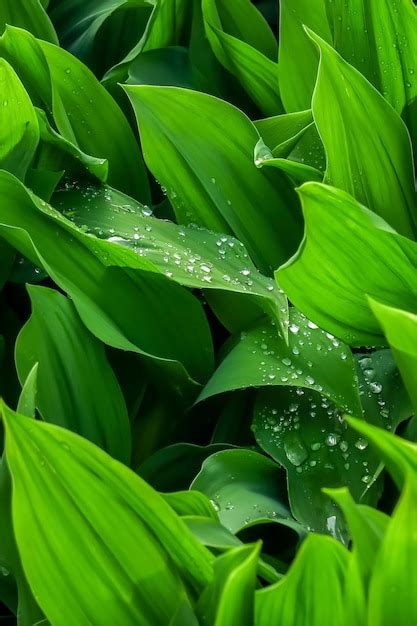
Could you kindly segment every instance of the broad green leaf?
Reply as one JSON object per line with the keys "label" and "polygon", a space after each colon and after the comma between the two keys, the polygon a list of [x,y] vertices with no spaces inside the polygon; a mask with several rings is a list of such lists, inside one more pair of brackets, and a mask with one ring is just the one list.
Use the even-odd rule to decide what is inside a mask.
{"label": "broad green leaf", "polygon": [[37,361],[30,370],[25,379],[22,385],[22,390],[17,407],[17,412],[28,417],[36,418],[36,409],[38,385],[38,368],[39,364]]}
{"label": "broad green leaf", "polygon": [[132,102],[137,117],[145,159],[152,172],[166,189],[180,224],[193,222],[217,232],[232,233],[243,243],[259,268],[268,271],[292,253],[300,238],[300,226],[298,208],[294,203],[291,187],[282,174],[257,170],[253,163],[253,148],[260,137],[252,123],[236,108],[208,95],[172,87],[128,86],[126,90]]}
{"label": "broad green leaf", "polygon": [[377,626],[390,626],[395,623],[402,624],[414,624],[417,619],[417,598],[414,592],[417,584],[417,571],[415,567],[415,563],[417,556],[417,538],[415,530],[415,518],[417,507],[417,481],[415,471],[408,474],[400,500],[388,524],[384,539],[373,570],[373,574],[370,582],[368,612],[368,623]]}
{"label": "broad green leaf", "polygon": [[74,304],[57,291],[41,287],[30,286],[28,290],[32,306],[32,315],[19,334],[16,344],[16,365],[21,384],[25,381],[34,365],[38,362],[37,391],[36,406],[45,421],[57,424],[74,431],[106,450],[112,456],[128,464],[130,460],[131,444],[130,426],[125,402],[116,378],[106,358],[103,345],[85,328],[76,311]]}
{"label": "broad green leaf", "polygon": [[399,309],[386,306],[371,299],[370,304],[373,312],[381,325],[388,342],[391,347],[414,408],[415,415],[417,411],[417,370],[417,315]]}
{"label": "broad green leaf", "polygon": [[311,110],[297,112],[281,115],[277,115],[272,117],[255,121],[254,123],[265,144],[270,148],[275,157],[287,157],[300,138],[311,125],[313,121]]}
{"label": "broad green leaf", "polygon": [[61,170],[65,171],[67,175],[77,176],[77,166],[85,169],[99,180],[103,182],[107,181],[108,171],[108,160],[102,159],[91,156],[83,152],[73,143],[65,138],[55,131],[49,123],[46,114],[42,109],[35,108],[40,132],[40,146],[36,158],[36,165],[38,169],[57,170]]}
{"label": "broad green leaf", "polygon": [[239,626],[252,626],[254,615],[254,596],[256,581],[257,565],[260,549],[260,544],[235,547],[217,558],[214,564],[214,579],[204,591],[198,603],[197,610],[202,625],[213,626],[229,626],[233,624],[239,624]]}
{"label": "broad green leaf", "polygon": [[324,0],[280,0],[280,43],[279,56],[280,78],[280,91],[283,104],[287,113],[302,111],[311,108],[311,99],[317,76],[318,54],[305,32],[304,26],[307,26],[327,41],[331,41],[331,35],[326,13]]}
{"label": "broad green leaf", "polygon": [[[155,375],[160,367],[168,376],[168,388],[175,389],[181,394],[195,391],[195,386],[190,377],[204,381],[212,370],[212,346],[207,322],[201,306],[194,296],[161,274],[147,260],[128,252],[128,261],[122,247],[109,242],[90,237],[28,191],[11,175],[3,171],[0,175],[0,195],[9,197],[10,203],[0,205],[0,220],[2,235],[23,254],[35,263],[42,266],[59,286],[70,295],[81,318],[89,330],[105,343],[120,349],[133,351],[141,354]],[[190,324],[193,328],[192,340],[189,334]]]}
{"label": "broad green leaf", "polygon": [[284,490],[280,486],[281,478],[279,470],[275,463],[255,451],[240,449],[217,452],[204,461],[201,470],[192,483],[191,488],[202,492],[210,498],[222,524],[229,530],[235,533],[242,529],[248,522],[259,519],[268,518],[291,526],[292,519],[286,501]]}
{"label": "broad green leaf", "polygon": [[[149,198],[147,177],[136,140],[127,120],[114,100],[100,84],[91,72],[79,60],[63,49],[43,41],[35,39],[32,35],[18,28],[8,27],[0,40],[0,51],[11,63],[32,96],[38,98],[46,109],[52,113],[55,124],[60,134],[83,152],[98,158],[108,160],[109,168],[108,181],[124,191],[146,202]],[[36,70],[32,71],[35,59]]]}
{"label": "broad green leaf", "polygon": [[417,10],[411,0],[400,0],[394,3],[388,0],[326,0],[333,29],[333,38],[334,46],[347,62],[354,66],[376,87],[403,118],[408,126],[415,148],[417,133],[415,110],[415,101],[417,94],[416,68],[415,63],[417,47]]}
{"label": "broad green leaf", "polygon": [[329,537],[313,534],[307,537],[289,571],[284,579],[271,586],[255,591],[255,626],[268,626],[272,624],[282,624],[286,626],[344,626],[344,610],[343,591],[346,569],[349,557],[348,551],[337,541]]}
{"label": "broad green leaf", "polygon": [[295,309],[290,309],[289,344],[277,334],[277,329],[269,322],[263,322],[247,332],[242,333],[208,382],[200,395],[200,400],[228,391],[249,387],[282,386],[293,386],[299,388],[306,388],[318,391],[352,414],[361,414],[356,375],[352,356],[348,348],[333,337],[316,326]]}
{"label": "broad green leaf", "polygon": [[0,90],[1,94],[0,111],[0,167],[11,172],[23,180],[32,161],[39,141],[39,128],[34,108],[27,93],[14,70],[4,59],[0,59]]}
{"label": "broad green leaf", "polygon": [[[8,460],[13,482],[13,520],[17,543],[27,578],[47,618],[57,626],[75,622],[81,625],[98,622],[104,626],[119,623],[127,624],[165,625],[186,598],[185,582],[199,593],[212,577],[211,556],[193,537],[185,525],[160,496],[131,471],[82,438],[57,426],[28,420],[3,407],[3,418],[6,423]],[[33,551],[34,540],[39,549]],[[136,557],[140,548],[140,560]]]}
{"label": "broad green leaf", "polygon": [[25,29],[31,32],[34,36],[54,44],[58,44],[58,40],[53,26],[46,12],[42,2],[39,0],[13,0],[2,0],[0,11],[0,35],[4,32],[6,25],[11,25]]}
{"label": "broad green leaf", "polygon": [[[375,505],[380,495],[380,484],[374,482],[380,463],[380,456],[368,445],[368,441],[349,428],[343,417],[343,411],[326,398],[311,390],[298,388],[278,387],[259,390],[257,395],[254,410],[253,430],[259,446],[287,470],[289,500],[294,517],[311,528],[343,538],[346,534],[346,525],[335,505],[323,491],[325,487],[340,487],[348,485],[355,498]],[[364,414],[368,421],[384,428],[395,429],[399,422],[408,417],[410,410],[394,363],[389,351],[385,350],[368,355],[359,355],[358,364],[359,391]]]}
{"label": "broad green leaf", "polygon": [[[273,280],[260,274],[254,266],[243,245],[232,237],[193,227],[182,227],[165,220],[156,219],[150,215],[151,211],[120,192],[107,187],[82,186],[77,184],[72,187],[68,185],[55,195],[54,200],[61,211],[85,231],[119,245],[134,258],[138,256],[147,260],[158,270],[174,281],[188,287],[246,295],[255,305],[259,316],[263,312],[275,319],[285,333],[284,325],[288,318],[287,300]],[[237,301],[233,299],[234,307]]]}
{"label": "broad green leaf", "polygon": [[[39,197],[43,200],[49,202],[54,192],[61,180],[64,174],[64,170],[54,171],[46,169],[29,169],[25,178],[25,184],[30,189]],[[52,165],[52,160],[48,156],[49,163]],[[20,282],[27,282],[26,279]],[[21,276],[22,272],[19,272],[19,276]]]}
{"label": "broad green leaf", "polygon": [[[358,200],[382,217],[401,234],[413,238],[416,231],[416,202],[412,151],[408,132],[400,117],[385,100],[356,69],[347,63],[333,48],[310,30],[310,38],[316,43],[320,51],[320,66],[312,103],[313,116],[326,151],[327,161],[326,179],[328,183],[350,193]],[[369,133],[370,119],[377,122]]]}
{"label": "broad green leaf", "polygon": [[[203,0],[202,6],[207,36],[211,46],[219,62],[237,78],[261,111],[266,115],[272,115],[283,112],[282,104],[279,96],[278,75],[278,65],[275,61],[276,51],[276,44],[271,32],[258,10],[247,0],[239,0],[233,4],[232,12],[228,3],[223,0]],[[222,16],[226,11],[226,19],[222,21]]]}
{"label": "broad green leaf", "polygon": [[302,201],[306,229],[304,241],[296,255],[276,272],[277,280],[292,302],[316,323],[349,344],[357,346],[386,344],[382,331],[370,307],[367,295],[383,304],[416,312],[417,274],[417,247],[415,243],[393,232],[387,224],[343,191],[317,183],[307,183],[298,190]]}
{"label": "broad green leaf", "polygon": [[100,30],[104,23],[117,11],[124,8],[132,9],[143,15],[144,25],[149,17],[155,0],[105,0],[99,3],[95,0],[68,0],[64,1],[53,1],[50,10],[50,14],[61,40],[61,45],[84,62],[88,64],[94,64],[95,43]]}

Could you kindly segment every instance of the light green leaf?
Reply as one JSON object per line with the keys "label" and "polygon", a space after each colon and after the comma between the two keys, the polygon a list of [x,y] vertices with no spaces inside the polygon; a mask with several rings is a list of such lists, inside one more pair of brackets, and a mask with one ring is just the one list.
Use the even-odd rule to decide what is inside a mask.
{"label": "light green leaf", "polygon": [[386,306],[374,300],[370,300],[370,305],[373,312],[381,325],[388,342],[391,347],[396,361],[400,370],[402,378],[407,389],[413,405],[415,415],[417,411],[417,315],[399,309]]}
{"label": "light green leaf", "polygon": [[[310,36],[320,49],[320,66],[312,103],[313,116],[327,155],[326,179],[328,183],[350,193],[358,200],[382,217],[401,234],[413,238],[416,232],[416,201],[412,151],[408,132],[400,117],[385,100],[358,71],[346,62],[333,48],[310,30]],[[370,120],[377,121],[370,133],[369,126]]]}
{"label": "light green leaf", "polygon": [[203,592],[197,607],[197,611],[201,619],[201,624],[209,626],[230,626],[235,623],[241,626],[252,626],[254,614],[254,597],[258,559],[260,550],[260,544],[235,547],[217,558],[214,564],[214,579]]}
{"label": "light green leaf", "polygon": [[393,107],[405,120],[415,147],[417,138],[417,129],[415,111],[415,102],[417,94],[417,68],[415,64],[417,45],[417,9],[411,0],[404,0],[394,3],[388,0],[326,0],[333,31],[334,46],[345,60],[357,68],[383,95]]}
{"label": "light green leaf", "polygon": [[280,91],[282,100],[287,113],[301,111],[311,108],[311,99],[317,75],[318,59],[318,54],[305,32],[304,26],[308,26],[327,41],[331,41],[331,35],[326,13],[324,0],[296,0],[280,0],[280,43],[279,56],[280,78]]}
{"label": "light green leaf", "polygon": [[286,173],[296,183],[301,183],[311,181],[322,182],[323,178],[322,172],[304,163],[302,163],[283,158],[274,158],[272,151],[265,145],[261,138],[255,146],[254,157],[255,164],[259,169],[265,166],[274,167]]}
{"label": "light green leaf", "polygon": [[254,123],[265,144],[269,147],[275,157],[287,157],[291,152],[293,148],[313,122],[311,110],[297,112],[281,115],[277,115],[272,117],[255,121]]}
{"label": "light green leaf", "polygon": [[[18,546],[26,576],[47,617],[53,624],[65,626],[74,621],[81,626],[96,622],[109,626],[113,624],[165,626],[182,601],[186,601],[185,582],[199,594],[212,577],[211,556],[193,537],[188,529],[158,494],[131,471],[82,438],[57,426],[28,420],[3,407],[3,417],[7,431],[7,455],[13,482],[13,522]],[[34,540],[39,549],[33,551]],[[140,560],[136,557],[140,548]]]}
{"label": "light green leaf", "polygon": [[339,626],[344,626],[344,608],[343,591],[346,569],[349,557],[348,551],[337,541],[329,537],[313,534],[307,537],[289,571],[285,578],[271,586],[255,591],[255,626],[268,626],[275,623],[287,626],[322,626],[326,625]]}
{"label": "light green leaf", "polygon": [[283,334],[287,334],[288,307],[286,299],[273,280],[262,275],[256,269],[242,244],[230,236],[221,235],[202,229],[178,226],[168,221],[154,218],[149,208],[141,205],[122,193],[108,187],[83,186],[76,184],[72,188],[69,184],[53,197],[57,208],[86,232],[122,246],[127,258],[138,256],[147,260],[160,272],[182,285],[189,287],[230,293],[235,307],[237,302],[233,295],[242,294],[256,306],[258,318],[263,312],[269,315],[281,325]]}
{"label": "light green leaf", "polygon": [[277,330],[271,323],[263,322],[251,330],[242,333],[204,388],[199,398],[201,400],[217,394],[232,390],[250,387],[281,386],[291,386],[310,389],[320,392],[345,410],[360,415],[362,411],[359,399],[356,375],[352,355],[347,347],[306,319],[301,313],[294,309],[290,309],[289,345],[278,335]]}
{"label": "light green leaf", "polygon": [[1,94],[0,109],[0,167],[11,172],[23,180],[32,161],[39,141],[39,128],[34,108],[29,97],[16,73],[6,60],[0,58],[0,90]]}
{"label": "light green leaf", "polygon": [[32,305],[32,315],[21,331],[17,339],[15,352],[16,366],[21,384],[26,379],[35,363],[39,363],[38,378],[38,390],[36,404],[44,420],[71,429],[104,449],[112,456],[128,464],[130,460],[131,444],[130,425],[124,399],[116,378],[105,356],[104,347],[83,325],[72,302],[56,291],[42,287],[29,286],[28,290]]}
{"label": "light green leaf", "polygon": [[189,516],[198,516],[205,519],[210,518],[217,521],[217,515],[213,506],[207,497],[201,492],[188,490],[162,494],[164,499],[178,515],[182,517]]}
{"label": "light green leaf", "polygon": [[11,25],[25,29],[31,32],[34,36],[54,44],[58,44],[58,39],[53,26],[46,12],[42,2],[39,0],[13,0],[2,0],[0,11],[0,35],[4,32],[6,25]]}
{"label": "light green leaf", "polygon": [[17,407],[17,412],[28,417],[36,418],[36,407],[38,387],[38,368],[39,364],[37,361],[30,370],[22,386],[22,389]]}
{"label": "light green leaf", "polygon": [[172,87],[125,86],[136,113],[146,162],[155,176],[166,189],[180,224],[193,222],[217,232],[232,233],[243,243],[259,268],[268,271],[292,253],[300,238],[300,226],[298,208],[294,203],[291,186],[279,172],[258,171],[253,163],[253,149],[260,136],[246,116],[231,105],[205,94]]}
{"label": "light green leaf", "polygon": [[386,344],[379,325],[369,305],[368,295],[384,304],[416,312],[417,276],[417,247],[415,243],[393,232],[386,223],[343,191],[316,183],[307,183],[298,190],[302,201],[306,230],[305,239],[296,255],[276,272],[277,280],[292,302],[319,325],[349,344],[357,346]]}
{"label": "light green leaf", "polygon": [[[168,376],[168,387],[181,394],[195,394],[196,385],[189,378],[205,380],[212,369],[212,348],[208,325],[201,306],[194,296],[156,271],[154,266],[138,255],[128,254],[128,261],[122,247],[90,237],[24,188],[13,176],[3,171],[0,175],[0,195],[10,198],[10,203],[0,204],[0,222],[2,235],[23,254],[36,264],[42,266],[59,286],[70,295],[81,318],[89,330],[105,343],[120,349],[133,351],[143,355],[154,376],[160,367]],[[192,341],[189,335],[190,323],[193,328]]]}
{"label": "light green leaf", "polygon": [[409,473],[399,502],[388,525],[381,548],[375,563],[369,589],[368,624],[374,626],[391,626],[396,623],[401,624],[414,624],[417,619],[417,598],[414,592],[417,584],[417,572],[415,565],[417,554],[417,536],[415,530],[415,516],[417,508],[417,483],[415,471]]}
{"label": "light green leaf", "polygon": [[389,470],[397,485],[401,488],[410,472],[413,474],[417,471],[417,445],[383,430],[369,424],[363,421],[350,417],[348,420],[349,424],[377,449],[378,453]]}
{"label": "light green leaf", "polygon": [[232,449],[217,452],[204,461],[201,470],[192,483],[191,488],[202,492],[210,498],[222,524],[234,534],[251,521],[263,519],[270,519],[290,526],[294,523],[287,505],[285,493],[280,483],[280,473],[278,467],[269,459],[254,451],[241,449],[237,450]]}
{"label": "light green leaf", "polygon": [[46,115],[43,110],[36,108],[36,113],[39,126],[41,143],[36,160],[36,165],[38,169],[64,170],[67,174],[72,174],[76,176],[77,172],[73,171],[74,165],[83,167],[100,181],[105,182],[108,176],[108,161],[105,159],[96,158],[81,151],[78,146],[63,137],[55,131],[49,123]]}
{"label": "light green leaf", "polygon": [[14,27],[8,27],[0,40],[0,51],[10,61],[33,98],[39,99],[47,110],[51,112],[58,130],[63,137],[84,152],[100,159],[107,159],[109,164],[109,183],[146,202],[150,198],[146,173],[135,137],[121,109],[88,69],[79,60],[63,49],[34,38],[30,33]]}
{"label": "light green leaf", "polygon": [[[266,115],[272,115],[283,112],[282,104],[279,96],[278,75],[278,65],[275,61],[276,51],[276,43],[269,28],[259,12],[249,0],[239,0],[233,4],[233,11],[225,0],[203,0],[202,6],[207,36],[213,51],[221,64],[236,77],[258,107]],[[226,11],[226,20],[221,19]],[[267,54],[272,52],[271,59]]]}

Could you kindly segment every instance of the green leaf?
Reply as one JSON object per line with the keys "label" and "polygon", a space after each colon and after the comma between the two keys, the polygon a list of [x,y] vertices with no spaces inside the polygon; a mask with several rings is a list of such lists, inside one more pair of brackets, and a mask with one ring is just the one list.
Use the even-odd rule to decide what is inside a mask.
{"label": "green leaf", "polygon": [[378,452],[398,486],[401,488],[408,475],[417,471],[417,445],[383,430],[359,420],[350,417],[348,420],[349,424],[377,449]]}
{"label": "green leaf", "polygon": [[14,0],[2,0],[0,11],[0,33],[3,33],[7,25],[13,25],[30,31],[34,36],[54,44],[58,44],[58,39],[53,26],[46,12],[42,2],[39,0],[20,0],[17,2]]}
{"label": "green leaf", "polygon": [[249,387],[280,386],[291,386],[316,390],[335,402],[339,406],[354,414],[361,414],[356,375],[352,356],[349,349],[332,336],[319,329],[295,309],[290,309],[289,345],[278,335],[277,330],[271,323],[263,322],[247,332],[243,332],[240,337],[209,380],[199,397],[202,400],[214,395],[228,391]]}
{"label": "green leaf", "polygon": [[182,517],[189,516],[198,516],[206,519],[211,517],[212,519],[217,520],[217,515],[209,499],[203,494],[203,493],[188,490],[171,493],[162,494],[164,499],[178,515]]}
{"label": "green leaf", "polygon": [[[234,3],[232,12],[225,0],[203,0],[202,6],[207,36],[213,51],[220,63],[237,78],[261,111],[266,115],[272,115],[283,112],[282,104],[279,96],[278,75],[278,65],[275,61],[276,51],[276,44],[271,31],[257,9],[247,0],[239,0]],[[226,20],[221,19],[226,11]],[[250,29],[246,28],[250,23]]]}
{"label": "green leaf", "polygon": [[120,62],[108,71],[104,77],[103,82],[106,88],[111,88],[117,83],[124,83],[128,74],[130,63],[135,61],[141,53],[146,51],[165,48],[171,46],[179,45],[184,28],[188,20],[189,0],[159,0],[154,3],[154,7],[145,30],[137,43]]}
{"label": "green leaf", "polygon": [[65,2],[54,2],[50,14],[60,37],[61,45],[85,63],[90,64],[94,63],[94,53],[97,51],[95,47],[100,30],[106,21],[118,10],[126,8],[133,9],[138,13],[143,14],[142,18],[145,24],[150,15],[155,0],[105,0],[99,4],[94,0],[70,0]]}
{"label": "green leaf", "polygon": [[76,176],[77,172],[77,166],[82,166],[91,174],[102,182],[106,182],[108,175],[108,161],[88,155],[80,150],[77,145],[66,139],[56,132],[49,123],[46,115],[43,110],[36,108],[36,113],[39,125],[41,145],[37,155],[36,164],[38,169],[62,169],[68,174]]}
{"label": "green leaf", "polygon": [[337,541],[329,537],[313,534],[307,537],[289,571],[285,578],[272,586],[256,591],[255,596],[255,626],[267,626],[274,623],[289,626],[321,626],[325,625],[344,626],[344,610],[343,591],[345,575],[349,554],[347,550]]}
{"label": "green leaf", "polygon": [[391,347],[396,361],[400,370],[402,378],[407,389],[414,408],[414,413],[417,414],[417,373],[416,369],[417,363],[417,316],[411,313],[395,308],[387,306],[373,300],[370,300],[371,309],[380,323],[388,342]]}
{"label": "green leaf", "polygon": [[366,602],[370,578],[375,568],[375,562],[390,518],[379,510],[356,504],[347,489],[339,489],[337,490],[326,490],[329,496],[334,499],[342,510],[348,523],[353,542],[352,557],[349,562],[346,577],[345,605],[346,609],[346,623],[361,625],[367,624],[366,614],[367,610]]}
{"label": "green leaf", "polygon": [[35,111],[28,95],[14,70],[5,59],[0,59],[0,88],[1,92],[0,113],[0,167],[11,172],[23,180],[32,161],[39,141],[39,129]]}
{"label": "green leaf", "polygon": [[[70,623],[74,620],[81,625],[99,621],[104,626],[116,623],[154,625],[167,623],[182,601],[186,601],[185,581],[198,593],[212,577],[211,556],[193,537],[186,527],[159,495],[128,469],[82,438],[57,426],[28,420],[3,407],[3,416],[7,431],[7,454],[13,482],[13,520],[17,543],[27,578],[48,619],[58,626]],[[32,550],[34,540],[39,550]],[[138,547],[142,558],[136,558]]]}
{"label": "green leaf", "polygon": [[188,51],[187,49],[179,46],[173,46],[168,48],[145,51],[138,55],[129,65],[126,83],[132,85],[168,85],[193,89],[196,88]]}
{"label": "green leaf", "polygon": [[104,347],[83,325],[72,302],[56,291],[42,287],[29,286],[28,290],[32,305],[32,316],[22,329],[16,343],[16,365],[20,381],[25,381],[35,363],[39,364],[38,379],[37,407],[44,420],[71,429],[106,450],[112,456],[128,464],[130,459],[131,445],[130,425],[124,399],[116,378],[105,356]]}
{"label": "green leaf", "polygon": [[384,96],[393,107],[404,119],[409,129],[415,150],[417,137],[417,129],[415,113],[415,101],[417,94],[416,68],[415,62],[417,47],[417,10],[413,3],[408,0],[401,0],[397,3],[375,0],[326,0],[332,23],[334,46],[345,60],[357,68]]}
{"label": "green leaf", "polygon": [[273,154],[265,144],[261,138],[255,146],[254,157],[255,164],[259,169],[265,166],[274,167],[284,172],[296,183],[302,183],[310,181],[322,182],[323,178],[323,173],[311,166],[306,164],[282,158],[274,158]]}
{"label": "green leaf", "polygon": [[39,364],[37,361],[30,370],[22,386],[22,389],[17,407],[17,412],[28,417],[35,418],[36,414],[36,407],[38,387],[38,368]]}
{"label": "green leaf", "polygon": [[297,112],[281,115],[277,115],[272,117],[255,121],[254,123],[264,142],[271,150],[275,157],[287,157],[300,138],[312,124],[313,120],[311,110]]}
{"label": "green leaf", "polygon": [[156,489],[160,491],[171,491],[188,488],[199,471],[204,460],[216,452],[229,447],[229,444],[213,444],[206,446],[199,446],[194,444],[184,443],[177,443],[170,446],[160,449],[142,463],[138,469],[139,475]]}
{"label": "green leaf", "polygon": [[368,623],[377,626],[390,626],[395,623],[402,624],[414,624],[417,619],[417,605],[416,596],[414,592],[417,582],[415,563],[417,556],[417,540],[414,523],[417,506],[417,483],[415,471],[408,475],[400,500],[388,525],[383,542],[374,567],[369,590]]}
{"label": "green leaf", "polygon": [[243,245],[232,237],[193,227],[181,227],[170,222],[152,217],[150,209],[141,205],[122,193],[108,187],[82,186],[78,184],[73,186],[67,185],[53,197],[57,207],[68,217],[85,231],[120,245],[127,256],[129,251],[134,263],[137,256],[144,258],[163,274],[182,285],[189,287],[230,293],[234,307],[237,301],[232,295],[242,294],[256,306],[258,318],[264,312],[280,324],[284,333],[288,315],[288,307],[286,299],[273,280],[260,274],[254,266]]}
{"label": "green leaf", "polygon": [[[180,223],[193,222],[217,232],[232,233],[243,243],[259,268],[268,271],[290,255],[300,238],[300,224],[290,185],[280,173],[257,170],[253,163],[253,149],[260,136],[253,125],[242,113],[232,106],[208,95],[172,87],[124,87],[132,102],[137,117],[145,159],[149,168],[166,189]],[[242,182],[236,186],[236,179]]]}
{"label": "green leaf", "polygon": [[[100,159],[107,159],[109,164],[109,183],[146,202],[150,198],[147,177],[136,140],[127,120],[114,100],[100,84],[88,68],[68,52],[51,44],[36,39],[29,33],[15,27],[8,27],[0,40],[0,51],[12,64],[32,96],[38,98],[52,115],[57,128],[63,137],[84,152]],[[36,72],[33,71],[34,62],[36,58]]]}
{"label": "green leaf", "polygon": [[[93,238],[78,229],[45,202],[38,199],[5,171],[0,176],[0,195],[10,197],[10,203],[0,205],[0,221],[3,236],[36,264],[40,264],[60,287],[70,295],[82,320],[89,330],[105,343],[120,349],[133,351],[142,355],[155,376],[159,370],[168,373],[168,387],[185,396],[188,402],[190,393],[195,395],[196,385],[189,377],[205,380],[212,369],[212,348],[208,325],[200,303],[188,292],[157,272],[147,260],[130,253],[128,262],[122,248],[112,243]],[[190,323],[193,328],[192,341],[189,335]]]}
{"label": "green leaf", "polygon": [[367,295],[385,304],[417,312],[416,304],[417,280],[416,276],[417,258],[416,244],[392,231],[387,224],[343,191],[316,183],[307,183],[298,190],[302,201],[306,230],[305,239],[296,255],[276,272],[277,280],[293,303],[319,325],[351,345],[383,345],[387,342],[382,335],[381,329],[370,307]]}
{"label": "green leaf", "polygon": [[240,449],[217,452],[204,461],[201,470],[192,483],[191,488],[202,492],[210,498],[222,524],[234,534],[251,521],[262,519],[271,519],[290,526],[293,521],[285,499],[285,495],[280,484],[280,472],[275,463],[255,451]]}
{"label": "green leaf", "polygon": [[280,91],[282,100],[287,113],[305,110],[311,108],[311,99],[317,76],[318,58],[317,52],[305,32],[304,26],[308,26],[327,41],[331,41],[331,35],[325,8],[324,0],[297,0],[296,4],[291,0],[280,0],[280,43],[279,56],[280,78]]}
{"label": "green leaf", "polygon": [[[310,37],[320,49],[320,66],[312,103],[313,116],[327,155],[326,179],[328,183],[348,192],[383,218],[401,234],[413,238],[416,231],[416,202],[412,153],[409,135],[404,124],[399,116],[386,101],[355,68],[350,65],[329,45],[309,30]],[[378,121],[370,134],[369,119]]]}
{"label": "green leaf", "polygon": [[260,550],[260,544],[235,547],[217,558],[214,564],[214,579],[203,592],[197,607],[197,611],[201,619],[201,624],[209,626],[229,626],[234,623],[243,626],[252,626],[254,614],[254,597],[258,559]]}

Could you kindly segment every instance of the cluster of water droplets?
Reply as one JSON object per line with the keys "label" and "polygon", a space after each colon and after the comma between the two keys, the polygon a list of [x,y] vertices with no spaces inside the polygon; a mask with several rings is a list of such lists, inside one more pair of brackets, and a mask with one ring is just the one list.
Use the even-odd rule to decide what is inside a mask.
{"label": "cluster of water droplets", "polygon": [[[63,192],[77,192],[85,202],[82,210],[69,207],[62,210],[62,214],[84,231],[108,242],[126,247],[136,254],[149,260],[167,277],[182,283],[205,288],[223,286],[229,290],[258,293],[282,300],[282,292],[273,279],[261,275],[253,265],[243,244],[229,235],[220,235],[192,224],[183,228],[168,221],[153,217],[152,209],[146,206],[123,204],[113,198],[111,190],[90,185],[81,186],[78,182],[67,182],[62,189]],[[106,212],[106,223],[94,223],[95,204],[104,200],[112,210]],[[118,220],[119,214],[124,214],[124,220]]]}

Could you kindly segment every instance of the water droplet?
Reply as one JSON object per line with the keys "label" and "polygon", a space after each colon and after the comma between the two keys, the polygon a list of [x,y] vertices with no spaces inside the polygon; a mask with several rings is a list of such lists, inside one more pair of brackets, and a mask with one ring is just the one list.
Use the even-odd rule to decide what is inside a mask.
{"label": "water droplet", "polygon": [[312,321],[308,321],[308,325],[307,323],[308,328],[313,329],[318,329],[318,326],[314,323]]}
{"label": "water droplet", "polygon": [[292,464],[296,466],[300,466],[308,457],[308,453],[299,435],[294,432],[290,432],[285,438],[284,443],[284,447],[285,453],[288,459]]}
{"label": "water droplet", "polygon": [[355,447],[359,450],[364,450],[368,447],[368,443],[365,439],[359,438],[355,443]]}
{"label": "water droplet", "polygon": [[216,512],[219,512],[220,510],[220,505],[215,500],[211,499],[210,498],[210,502],[213,508]]}
{"label": "water droplet", "polygon": [[333,433],[329,433],[326,438],[326,444],[330,447],[332,447],[336,446],[340,438],[340,436],[338,435]]}
{"label": "water droplet", "polygon": [[289,329],[291,333],[296,334],[300,331],[299,326],[298,326],[294,323],[290,325]]}
{"label": "water droplet", "polygon": [[381,393],[381,392],[383,388],[382,384],[379,383],[375,381],[373,381],[369,384],[370,390],[373,392],[371,393],[377,394]]}

